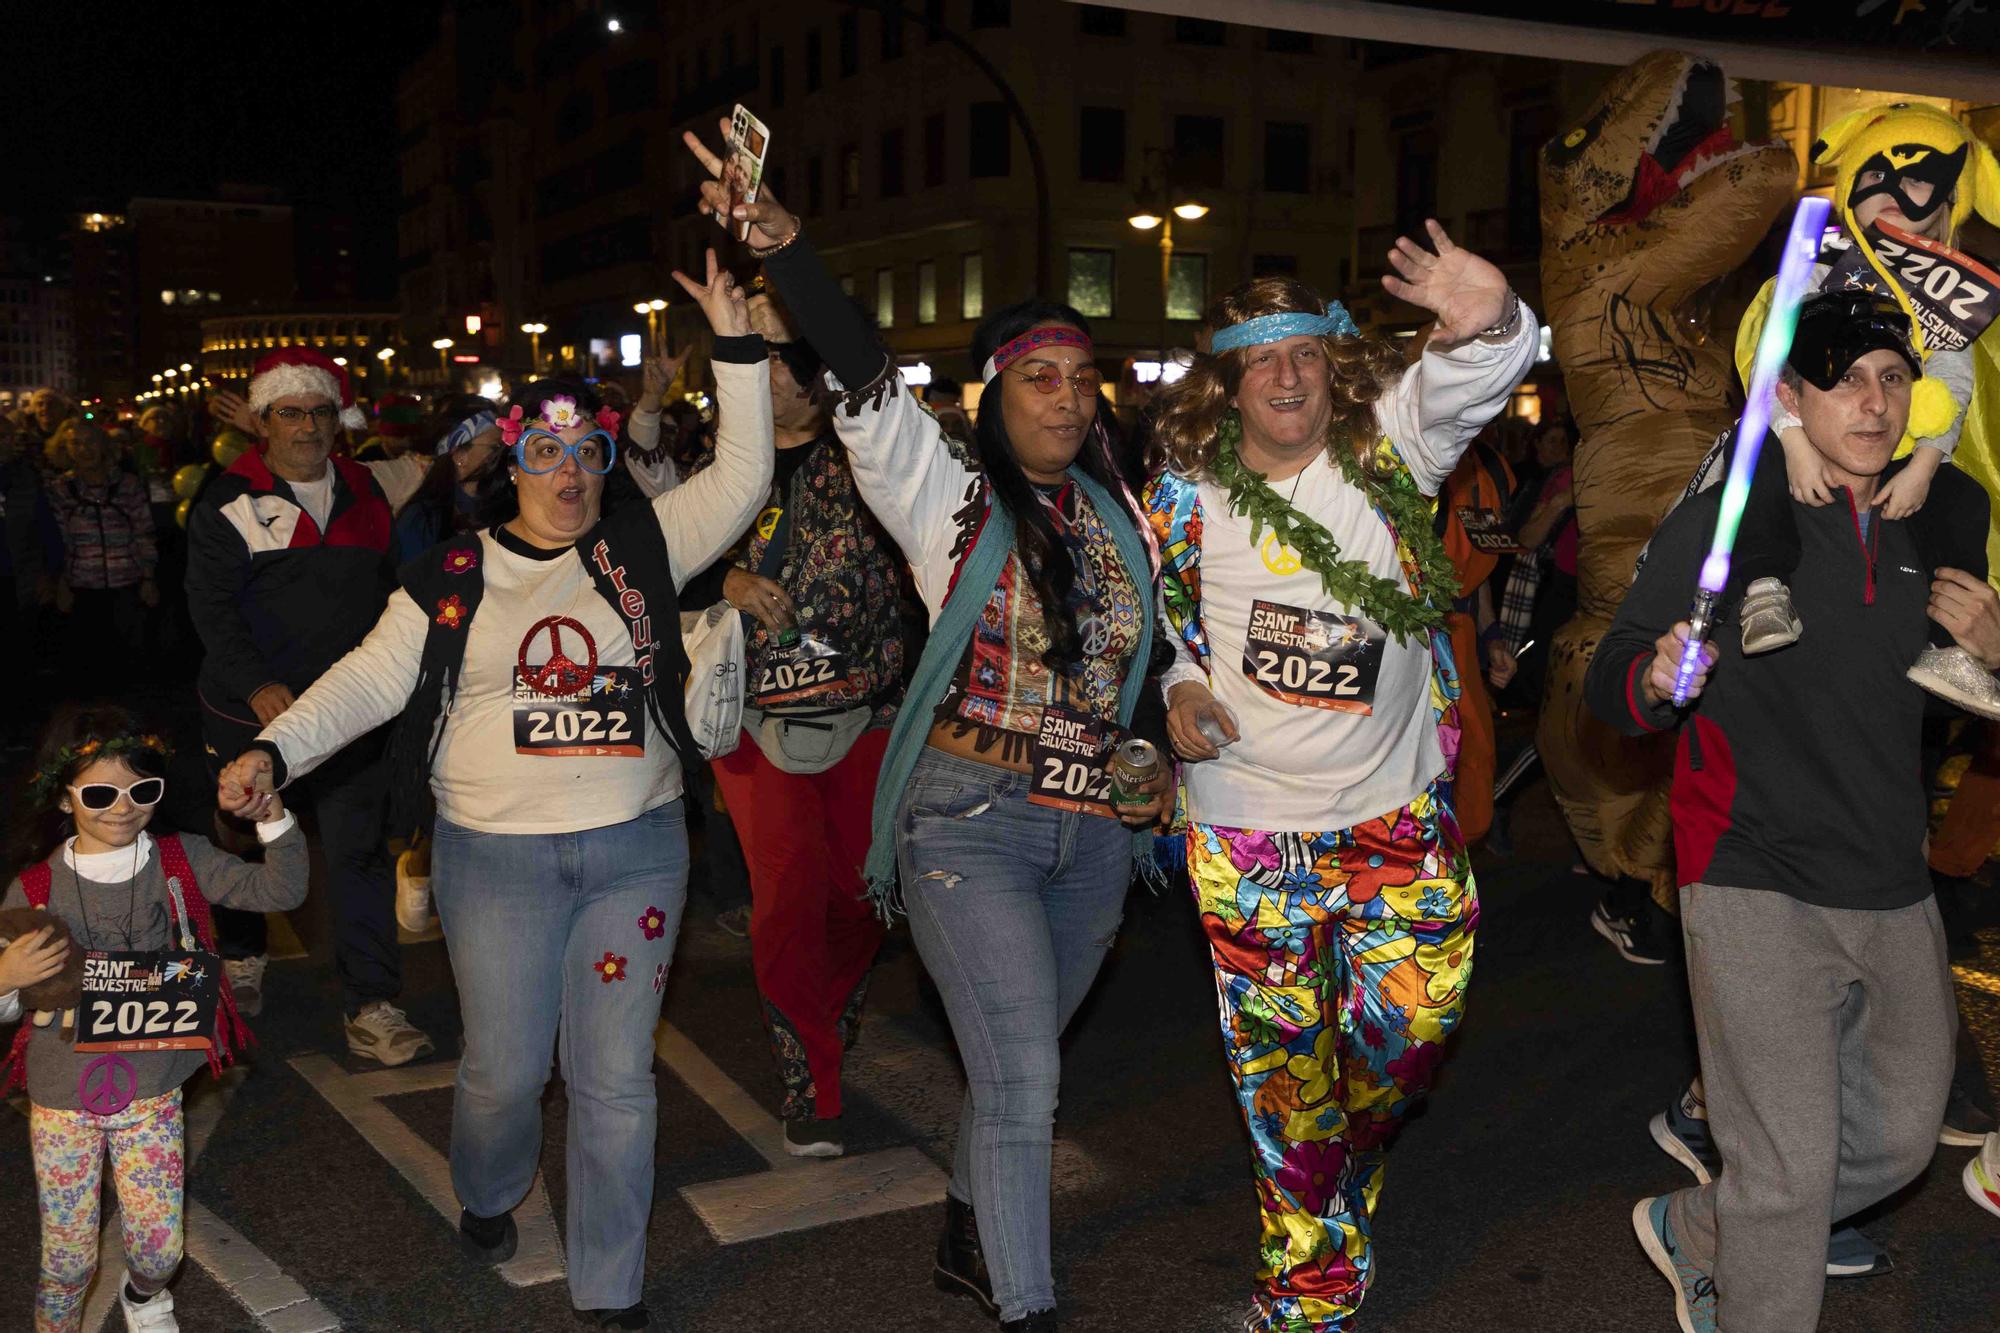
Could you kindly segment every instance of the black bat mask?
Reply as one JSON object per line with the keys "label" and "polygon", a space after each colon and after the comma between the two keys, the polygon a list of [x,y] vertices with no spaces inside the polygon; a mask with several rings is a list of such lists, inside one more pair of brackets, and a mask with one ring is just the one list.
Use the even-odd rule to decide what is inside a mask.
{"label": "black bat mask", "polygon": [[[1945,206],[1954,191],[1967,158],[1968,144],[1962,144],[1951,154],[1922,144],[1897,145],[1887,154],[1877,154],[1867,160],[1856,173],[1848,201],[1850,210],[1858,207],[1863,200],[1878,194],[1890,194],[1909,222],[1921,224],[1938,208]],[[1903,187],[1907,181],[1927,182],[1933,187],[1927,203],[1917,205]],[[1883,172],[1883,179],[1874,185],[1862,185],[1862,177],[1873,171]]]}

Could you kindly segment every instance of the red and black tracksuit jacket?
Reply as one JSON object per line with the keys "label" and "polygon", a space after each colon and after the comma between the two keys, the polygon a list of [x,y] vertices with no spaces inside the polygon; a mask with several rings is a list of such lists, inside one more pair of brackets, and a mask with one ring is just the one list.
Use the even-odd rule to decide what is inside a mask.
{"label": "red and black tracksuit jacket", "polygon": [[245,452],[201,493],[189,516],[187,593],[190,614],[206,648],[198,683],[206,706],[241,721],[254,717],[246,700],[267,684],[282,683],[297,694],[363,639],[379,618],[393,585],[390,506],[367,468],[341,457],[329,460],[335,476],[334,499],[324,532],[298,503],[288,483],[268,470],[261,449]]}
{"label": "red and black tracksuit jacket", "polygon": [[[1671,802],[1678,882],[1775,890],[1821,907],[1890,909],[1913,905],[1933,892],[1925,862],[1926,809],[1919,738],[1929,695],[1904,676],[1927,643],[1930,569],[1925,568],[1907,521],[1861,520],[1844,488],[1832,504],[1816,508],[1792,502],[1802,549],[1788,586],[1804,632],[1793,646],[1745,659],[1733,612],[1711,635],[1720,655],[1703,695],[1681,715],[1668,703],[1649,707],[1641,686],[1661,635],[1686,618],[1725,488],[1717,486],[1676,507],[1655,535],[1638,576],[1590,662],[1585,691],[1591,712],[1617,730],[1635,736],[1678,727]],[[1988,505],[1982,493],[1949,496],[1954,512],[1977,514],[1983,534]],[[1944,468],[1934,482],[1931,505],[1940,503],[1939,488],[1980,488],[1957,469]],[[1782,467],[1782,460],[1766,453],[1764,467]]]}

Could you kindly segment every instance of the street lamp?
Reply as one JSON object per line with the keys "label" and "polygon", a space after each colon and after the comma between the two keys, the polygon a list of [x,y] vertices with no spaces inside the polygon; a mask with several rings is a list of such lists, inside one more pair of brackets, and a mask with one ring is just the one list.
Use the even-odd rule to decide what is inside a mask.
{"label": "street lamp", "polygon": [[654,355],[659,351],[659,324],[661,317],[660,312],[668,305],[664,299],[654,298],[649,300],[636,302],[633,307],[635,313],[645,316],[648,322],[648,341]]}
{"label": "street lamp", "polygon": [[442,385],[448,378],[448,352],[455,344],[453,339],[446,337],[433,340],[432,347],[437,350],[440,370],[440,380]]}
{"label": "street lamp", "polygon": [[1209,206],[1166,184],[1171,172],[1172,155],[1149,149],[1149,157],[1156,152],[1160,160],[1159,184],[1150,176],[1143,178],[1135,198],[1134,212],[1128,216],[1128,224],[1142,232],[1158,228],[1162,287],[1162,311],[1159,353],[1162,361],[1166,359],[1169,341],[1171,261],[1173,250],[1173,225],[1176,217],[1187,223],[1200,220],[1210,212]]}
{"label": "street lamp", "polygon": [[522,323],[520,329],[531,336],[531,374],[540,375],[539,337],[548,330],[546,324],[540,322]]}

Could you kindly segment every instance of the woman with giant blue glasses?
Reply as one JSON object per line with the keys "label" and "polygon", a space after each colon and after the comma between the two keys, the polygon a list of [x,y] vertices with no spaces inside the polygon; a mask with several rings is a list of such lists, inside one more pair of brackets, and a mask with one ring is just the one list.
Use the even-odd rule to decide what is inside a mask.
{"label": "woman with giant blue glasses", "polygon": [[504,1262],[516,1245],[511,1211],[529,1190],[541,1149],[540,1099],[558,1041],[569,1100],[567,1250],[571,1303],[607,1328],[646,1328],[641,1286],[657,1127],[651,1043],[685,894],[688,863],[681,799],[685,769],[701,760],[684,718],[677,592],[748,526],[772,483],[773,427],[764,344],[751,330],[743,293],[709,254],[706,283],[674,275],[700,301],[712,324],[720,425],[715,464],[670,492],[602,515],[606,476],[616,463],[617,419],[580,380],[550,379],[527,384],[498,419],[513,502],[493,525],[445,539],[404,566],[401,589],[368,639],[316,682],[220,777],[225,789],[285,784],[369,729],[394,719],[390,755],[392,813],[402,829],[422,826],[435,803],[432,887],[461,995],[465,1038],[454,1103],[451,1162],[465,1248],[483,1262]]}

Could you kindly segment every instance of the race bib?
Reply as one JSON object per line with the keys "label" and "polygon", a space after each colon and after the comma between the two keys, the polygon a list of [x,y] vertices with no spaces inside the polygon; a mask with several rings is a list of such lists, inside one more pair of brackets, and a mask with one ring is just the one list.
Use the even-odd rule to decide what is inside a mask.
{"label": "race bib", "polygon": [[[2000,275],[1972,257],[1934,241],[1881,224],[1870,227],[1870,244],[1913,306],[1927,350],[1958,351],[1976,341],[2000,312]],[[1843,236],[1829,243],[1823,256],[1833,263],[1824,290],[1881,290],[1881,281],[1860,250]]]}
{"label": "race bib", "polygon": [[1068,707],[1050,704],[1044,708],[1042,725],[1031,751],[1032,774],[1028,802],[1039,805],[1116,819],[1111,803],[1111,780],[1107,767],[1110,750],[1105,723]]}
{"label": "race bib", "polygon": [[1523,550],[1513,532],[1508,529],[1503,516],[1496,510],[1460,506],[1455,511],[1468,539],[1476,550],[1497,555],[1518,553]]}
{"label": "race bib", "polygon": [[1258,600],[1253,605],[1242,660],[1245,675],[1268,694],[1287,703],[1370,716],[1386,637],[1379,627],[1357,618]]}
{"label": "race bib", "polygon": [[752,706],[762,711],[805,705],[819,705],[850,694],[847,656],[811,633],[802,633],[796,643],[781,647],[774,644],[765,651],[761,668],[753,684]]}
{"label": "race bib", "polygon": [[592,672],[586,686],[576,692],[560,695],[551,693],[529,673],[516,668],[513,699],[513,728],[516,753],[544,757],[643,757],[645,744],[645,690],[637,668],[600,666]]}
{"label": "race bib", "polygon": [[222,965],[217,955],[195,949],[152,952],[124,951],[93,951],[85,953],[76,1047],[81,1052],[123,1052],[209,1049],[214,1031]]}

